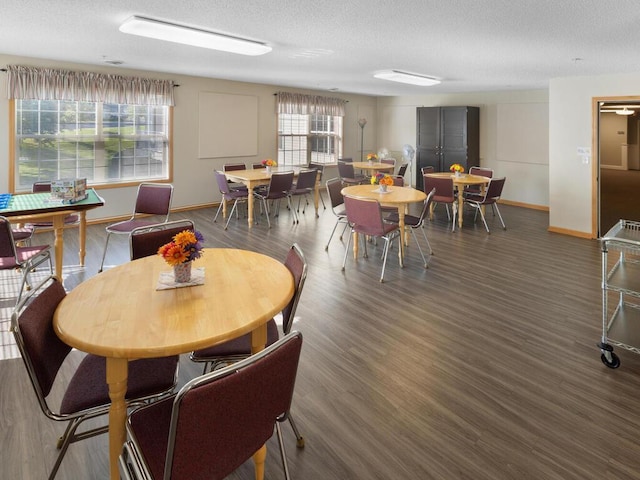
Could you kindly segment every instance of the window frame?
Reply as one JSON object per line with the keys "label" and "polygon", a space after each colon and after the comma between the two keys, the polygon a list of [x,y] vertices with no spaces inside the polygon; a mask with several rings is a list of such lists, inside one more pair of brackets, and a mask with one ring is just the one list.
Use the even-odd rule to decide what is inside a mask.
{"label": "window frame", "polygon": [[[344,136],[344,120],[342,116],[338,115],[312,114],[286,113],[277,113],[277,163],[282,166],[305,166],[312,162],[326,165],[335,164],[342,155]],[[293,161],[287,161],[287,156],[292,156],[292,152],[298,152],[298,162],[303,148],[296,149],[292,148],[288,149],[282,148],[289,138],[289,144],[296,144],[295,139],[305,139],[297,144],[305,146],[305,163],[293,163]],[[303,133],[284,132],[283,121],[296,122],[299,127],[302,119],[306,120],[306,128]],[[326,142],[327,150],[333,150],[333,152],[318,152],[313,150],[313,144],[322,143],[322,139]],[[329,161],[313,157],[314,152],[318,155],[327,155],[331,157]],[[320,131],[313,128],[319,125],[327,125],[326,129]]]}

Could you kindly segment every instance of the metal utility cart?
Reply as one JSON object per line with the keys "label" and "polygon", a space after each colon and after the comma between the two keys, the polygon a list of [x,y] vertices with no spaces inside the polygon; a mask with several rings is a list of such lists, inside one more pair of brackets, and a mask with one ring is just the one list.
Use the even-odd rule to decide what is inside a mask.
{"label": "metal utility cart", "polygon": [[[600,344],[602,363],[611,368],[617,368],[620,364],[620,359],[613,351],[614,345],[640,354],[640,222],[621,220],[601,238],[602,260],[602,305],[603,327],[602,336]],[[618,298],[617,305],[609,312],[609,296],[613,297],[617,293]],[[619,253],[617,261],[609,268],[608,253]]]}

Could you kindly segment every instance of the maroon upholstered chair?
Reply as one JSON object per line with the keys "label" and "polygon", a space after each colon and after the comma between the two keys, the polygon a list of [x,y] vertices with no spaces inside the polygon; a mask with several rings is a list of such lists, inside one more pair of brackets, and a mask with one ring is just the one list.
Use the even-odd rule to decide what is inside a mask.
{"label": "maroon upholstered chair", "polygon": [[452,227],[452,231],[455,231],[458,204],[454,187],[453,179],[449,177],[436,177],[424,175],[423,180],[423,187],[425,192],[429,192],[435,188],[436,192],[433,198],[433,207],[440,203],[445,204],[448,218],[451,221],[451,217],[448,206],[451,205],[453,213]]}
{"label": "maroon upholstered chair", "polygon": [[275,201],[276,208],[274,214],[275,217],[279,216],[280,202],[283,198],[286,198],[289,210],[292,212],[295,224],[297,221],[297,216],[295,211],[292,207],[291,200],[291,192],[294,176],[294,171],[285,171],[283,172],[276,172],[272,173],[269,185],[267,191],[254,191],[254,196],[262,202],[261,205],[266,214],[269,228],[271,228],[271,224],[269,218],[270,214],[267,201],[271,200]]}
{"label": "maroon upholstered chair", "polygon": [[225,202],[229,202],[233,201],[233,205],[231,210],[228,215],[227,221],[224,228],[226,230],[235,210],[237,216],[237,206],[239,202],[246,202],[248,198],[248,189],[231,189],[224,173],[215,170],[214,174],[218,188],[222,197],[220,203],[213,221],[216,222],[219,214],[223,207]]}
{"label": "maroon upholstered chair", "polygon": [[346,163],[343,161],[338,161],[338,170],[339,176],[342,181],[343,185],[357,185],[362,184],[369,180],[366,176],[359,174],[355,174],[354,166],[350,163]]}
{"label": "maroon upholstered chair", "polygon": [[477,217],[477,213],[480,212],[486,231],[490,233],[482,207],[490,204],[494,213],[498,215],[503,228],[503,229],[507,230],[497,205],[497,202],[501,196],[506,178],[502,177],[503,178],[492,178],[489,183],[485,191],[484,195],[480,194],[475,196],[469,196],[465,198],[465,203],[476,209],[475,210],[474,222]]}
{"label": "maroon upholstered chair", "polygon": [[30,272],[45,261],[49,261],[50,271],[52,275],[53,269],[50,253],[50,245],[24,246],[17,246],[9,220],[0,215],[0,270],[7,270],[12,271],[17,269],[21,270],[22,275],[22,279],[16,302],[17,305],[21,300],[25,287],[29,287],[29,276]]}
{"label": "maroon upholstered chair", "polygon": [[[39,288],[15,309],[11,321],[11,328],[42,412],[50,419],[67,423],[66,431],[58,441],[59,454],[49,476],[50,480],[54,478],[70,444],[108,431],[107,423],[78,432],[78,427],[87,420],[107,415],[111,404],[106,381],[106,361],[104,357],[86,355],[73,373],[65,388],[63,397],[57,408],[51,406],[48,398],[55,380],[71,349],[56,336],[53,327],[53,318],[55,310],[66,294],[62,284],[54,277],[49,277]],[[126,398],[128,406],[139,405],[172,393],[177,381],[178,356],[157,359],[143,359],[130,362]]]}
{"label": "maroon upholstered chair", "polygon": [[[469,174],[483,176],[488,178],[492,178],[494,173],[492,169],[474,166],[469,168]],[[478,195],[482,193],[481,185],[469,185],[464,188],[463,193],[464,197],[471,195]]]}
{"label": "maroon upholstered chair", "polygon": [[[52,186],[50,181],[41,181],[32,183],[32,193],[42,193],[51,192]],[[65,228],[70,227],[78,226],[80,222],[80,216],[77,214],[70,214],[65,216],[63,221]],[[26,225],[36,230],[41,229],[49,229],[53,227],[53,222],[49,221],[36,221]]]}
{"label": "maroon upholstered chair", "polygon": [[195,231],[195,227],[193,221],[189,220],[178,220],[171,222],[163,223],[150,226],[140,227],[132,231],[130,235],[130,258],[133,260],[157,254],[160,247],[165,244],[171,242],[174,236],[179,233],[186,230]]}
{"label": "maroon upholstered chair", "polygon": [[[251,354],[251,333],[232,340],[204,349],[193,351],[190,355],[190,359],[195,362],[204,363],[203,373],[214,370],[220,366],[238,361],[247,357]],[[294,279],[294,294],[292,298],[282,311],[282,330],[284,335],[288,334],[291,330],[295,316],[295,314],[307,275],[307,262],[301,249],[297,244],[293,244],[289,250],[284,263],[291,273]],[[275,343],[279,337],[278,327],[274,318],[267,322],[267,346]],[[290,416],[289,421],[296,436],[298,447],[304,447],[304,440]]]}
{"label": "maroon upholstered chair", "polygon": [[305,205],[303,208],[303,215],[305,212],[306,206],[308,203],[308,196],[314,192],[317,176],[317,169],[306,169],[299,172],[296,182],[294,183],[290,192],[291,196],[299,196],[298,203],[296,210],[298,213],[300,210],[300,204],[303,197],[305,200]]}
{"label": "maroon upholstered chair", "polygon": [[173,397],[156,402],[131,412],[127,424],[128,438],[119,461],[120,474],[122,479],[222,480],[255,454],[273,434],[275,424],[285,477],[290,479],[280,424],[287,419],[293,395],[303,336],[298,332],[292,332],[260,352],[232,365],[192,379]]}
{"label": "maroon upholstered chair", "polygon": [[[383,264],[380,278],[380,282],[384,282],[384,275],[389,247],[394,238],[400,238],[398,224],[386,223],[383,220],[380,205],[376,200],[346,196],[344,197],[347,220],[351,227],[351,233],[357,233],[361,235],[363,239],[364,251],[364,258],[368,256],[365,236],[379,237],[385,240],[383,252]],[[350,235],[347,244],[343,261],[342,271],[344,271],[351,241],[352,234]]]}
{"label": "maroon upholstered chair", "polygon": [[435,173],[435,168],[432,166],[425,166],[421,168],[421,172],[424,177],[425,174],[434,173]]}
{"label": "maroon upholstered chair", "polygon": [[[223,172],[237,171],[246,169],[245,163],[229,163],[223,165]],[[227,180],[230,190],[249,190],[244,184],[240,183],[236,183],[230,180]]]}
{"label": "maroon upholstered chair", "polygon": [[[167,222],[169,217],[173,190],[172,184],[146,183],[141,183],[138,188],[135,205],[132,216],[127,220],[108,225],[105,230],[107,234],[101,262],[99,272],[103,270],[104,263],[111,234],[124,234],[129,235],[132,230],[141,227],[154,225]],[[157,219],[150,219],[149,216],[164,216],[164,220],[159,223]]]}
{"label": "maroon upholstered chair", "polygon": [[[421,230],[427,246],[430,255],[434,254],[424,228],[424,221],[428,214],[435,193],[435,189],[432,189],[427,196],[424,202],[422,211],[419,216],[417,216],[406,214],[404,218],[405,225],[405,229],[410,229],[420,253],[424,263],[424,267],[428,268],[428,262],[425,256],[415,233],[416,229]],[[396,209],[396,211],[383,219],[387,222],[399,224],[399,217]]]}
{"label": "maroon upholstered chair", "polygon": [[343,185],[341,179],[337,178],[334,178],[326,181],[326,188],[330,202],[332,211],[337,218],[328,241],[325,247],[325,251],[327,251],[331,240],[334,234],[336,229],[340,223],[344,223],[343,233],[339,236],[341,241],[344,233],[344,232],[349,225],[347,221],[346,211],[344,207],[344,198],[341,192]]}

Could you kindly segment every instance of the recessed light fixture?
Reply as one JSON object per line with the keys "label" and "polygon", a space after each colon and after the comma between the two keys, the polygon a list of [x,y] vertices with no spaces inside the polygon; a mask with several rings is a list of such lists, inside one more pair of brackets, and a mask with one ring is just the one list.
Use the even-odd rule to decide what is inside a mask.
{"label": "recessed light fixture", "polygon": [[271,51],[271,47],[263,43],[241,38],[212,32],[205,30],[184,26],[138,16],[131,16],[119,28],[120,32],[136,35],[183,44],[205,48],[252,56],[265,54]]}
{"label": "recessed light fixture", "polygon": [[430,86],[442,83],[438,79],[424,75],[407,72],[396,70],[389,70],[376,73],[373,77],[392,81],[422,86]]}

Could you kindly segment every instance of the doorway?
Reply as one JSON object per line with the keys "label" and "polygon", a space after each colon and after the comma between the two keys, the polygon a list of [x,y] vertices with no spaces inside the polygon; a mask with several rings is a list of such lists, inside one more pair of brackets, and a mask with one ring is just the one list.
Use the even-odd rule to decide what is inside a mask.
{"label": "doorway", "polygon": [[620,219],[640,221],[640,97],[607,97],[596,100],[597,109],[595,149],[594,163],[596,170],[596,179],[595,192],[597,199],[596,218],[595,223],[598,237],[604,236]]}

